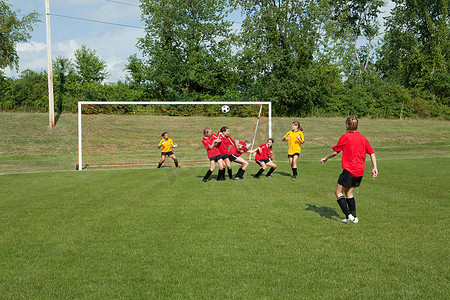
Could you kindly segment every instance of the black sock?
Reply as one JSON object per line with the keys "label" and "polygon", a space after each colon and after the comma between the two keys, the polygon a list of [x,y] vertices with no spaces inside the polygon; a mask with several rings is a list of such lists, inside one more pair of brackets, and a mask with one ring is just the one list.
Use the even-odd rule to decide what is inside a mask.
{"label": "black sock", "polygon": [[232,169],[228,169],[228,174],[230,179],[232,179],[233,178],[232,173]]}
{"label": "black sock", "polygon": [[210,170],[208,170],[203,179],[203,180],[207,180],[210,176],[212,173],[212,171]]}
{"label": "black sock", "polygon": [[350,212],[355,218],[356,216],[356,205],[354,197],[350,197],[352,198],[346,198],[346,201]]}
{"label": "black sock", "polygon": [[175,161],[175,166],[178,167],[178,161]]}
{"label": "black sock", "polygon": [[255,176],[255,177],[259,177],[264,171],[264,170],[262,167],[257,173]]}
{"label": "black sock", "polygon": [[225,169],[221,169],[223,170],[219,170],[217,180],[225,180]]}
{"label": "black sock", "polygon": [[246,170],[244,170],[241,168],[240,168],[237,173],[235,177],[242,178],[245,171]]}
{"label": "black sock", "polygon": [[292,168],[293,174],[295,176],[297,176],[298,175],[297,170],[297,168]]}
{"label": "black sock", "polygon": [[157,168],[160,168],[162,164],[163,163],[159,163]]}
{"label": "black sock", "polygon": [[271,167],[271,168],[267,174],[266,176],[269,176],[274,172],[275,168]]}
{"label": "black sock", "polygon": [[346,218],[348,218],[348,216],[350,213],[347,203],[347,202],[344,196],[342,196],[338,198],[337,201],[340,207]]}

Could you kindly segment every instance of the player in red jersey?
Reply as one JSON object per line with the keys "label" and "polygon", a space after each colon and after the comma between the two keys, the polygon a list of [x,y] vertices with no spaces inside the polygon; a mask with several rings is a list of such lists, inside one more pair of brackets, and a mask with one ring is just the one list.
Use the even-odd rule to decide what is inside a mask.
{"label": "player in red jersey", "polygon": [[222,141],[217,135],[213,134],[211,129],[207,127],[203,131],[204,138],[203,136],[202,142],[207,151],[207,155],[210,161],[210,168],[205,175],[202,181],[204,184],[208,179],[215,169],[216,165],[216,161],[219,165],[219,174],[216,180],[221,181],[222,172],[224,177],[224,163],[221,156],[217,145]]}
{"label": "player in red jersey", "polygon": [[261,168],[254,177],[255,178],[260,178],[260,177],[265,170],[266,170],[267,166],[270,166],[271,168],[267,174],[266,177],[271,177],[271,175],[274,171],[276,169],[277,165],[272,162],[273,156],[273,151],[272,146],[274,142],[273,138],[269,138],[266,144],[261,144],[257,149],[255,157],[255,161],[261,166]]}
{"label": "player in red jersey", "polygon": [[333,147],[333,151],[326,157],[321,159],[321,164],[323,164],[329,159],[336,156],[339,152],[343,151],[342,158],[342,165],[343,171],[339,177],[336,188],[335,193],[339,205],[346,217],[343,221],[349,224],[354,223],[358,223],[358,219],[356,216],[356,206],[353,193],[356,187],[360,186],[361,181],[364,174],[366,154],[369,154],[372,162],[372,178],[375,179],[378,174],[376,159],[375,154],[368,140],[358,132],[358,121],[356,117],[352,116],[347,118],[346,123],[346,133],[341,136],[337,144]]}
{"label": "player in red jersey", "polygon": [[[228,151],[231,144],[231,146],[235,145],[235,141],[229,136],[229,128],[225,126],[224,126],[220,129],[219,136],[221,140],[221,141],[219,145],[220,154],[228,170],[228,174],[230,179],[233,179],[232,172],[231,162],[228,156]],[[223,176],[222,179],[225,180],[225,176]]]}
{"label": "player in red jersey", "polygon": [[240,163],[242,165],[236,174],[234,178],[236,180],[244,179],[243,178],[243,176],[247,167],[248,167],[248,162],[240,156],[244,153],[248,153],[246,152],[253,153],[257,151],[255,150],[251,151],[247,151],[252,147],[252,142],[249,140],[245,140],[244,142],[240,141],[236,141],[235,145],[231,147],[228,153],[229,160],[232,162]]}

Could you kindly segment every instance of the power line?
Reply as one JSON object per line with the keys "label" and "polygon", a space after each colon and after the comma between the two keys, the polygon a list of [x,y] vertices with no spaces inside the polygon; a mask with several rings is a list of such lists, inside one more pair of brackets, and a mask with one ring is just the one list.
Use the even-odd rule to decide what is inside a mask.
{"label": "power line", "polygon": [[111,0],[106,0],[104,1],[109,2],[121,4],[130,6],[139,7],[140,7],[139,5],[128,3],[119,1]]}
{"label": "power line", "polygon": [[109,22],[102,21],[84,18],[62,15],[51,13],[50,15],[54,16],[59,17],[65,18],[78,20],[91,22],[118,26],[132,28],[145,29],[144,27],[131,25],[122,24]]}

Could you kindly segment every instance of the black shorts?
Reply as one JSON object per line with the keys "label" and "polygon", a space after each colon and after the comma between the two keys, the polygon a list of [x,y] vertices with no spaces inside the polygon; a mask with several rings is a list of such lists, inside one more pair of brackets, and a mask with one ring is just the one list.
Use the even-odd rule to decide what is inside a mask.
{"label": "black shorts", "polygon": [[208,158],[210,159],[208,160],[218,162],[218,160],[222,159],[222,156],[220,155],[218,155],[216,156]]}
{"label": "black shorts", "polygon": [[229,158],[229,155],[227,154],[223,154],[225,155],[221,155],[222,159],[225,160],[225,159]]}
{"label": "black shorts", "polygon": [[261,159],[256,162],[258,165],[261,165],[261,162],[264,162],[266,164],[270,162],[272,160],[268,159],[263,160],[265,159]]}
{"label": "black shorts", "polygon": [[298,156],[299,158],[300,153],[293,153],[295,154],[290,155],[292,154],[288,154],[288,158],[293,158],[294,156]]}
{"label": "black shorts", "polygon": [[165,155],[169,156],[175,154],[171,151],[167,152],[161,152],[161,156],[167,156]]}
{"label": "black shorts", "polygon": [[230,154],[232,155],[228,155],[228,159],[229,158],[231,162],[233,162],[238,158],[240,157],[234,154]]}
{"label": "black shorts", "polygon": [[362,180],[362,176],[360,177],[355,177],[353,176],[344,169],[342,173],[340,175],[337,183],[343,186],[348,189],[349,189],[352,187],[359,187]]}

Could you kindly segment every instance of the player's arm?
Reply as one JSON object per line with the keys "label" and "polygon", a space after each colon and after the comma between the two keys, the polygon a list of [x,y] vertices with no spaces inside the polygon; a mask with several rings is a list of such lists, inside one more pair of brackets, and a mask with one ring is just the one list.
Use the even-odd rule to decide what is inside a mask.
{"label": "player's arm", "polygon": [[161,140],[158,146],[158,149],[160,149],[164,144],[165,143],[164,140]]}
{"label": "player's arm", "polygon": [[370,156],[372,163],[372,178],[374,179],[376,178],[378,174],[376,158],[375,153],[372,153]]}
{"label": "player's arm", "polygon": [[288,141],[289,139],[289,137],[288,137],[290,133],[289,131],[282,139],[282,141]]}
{"label": "player's arm", "polygon": [[304,143],[304,137],[302,140],[303,135],[302,137],[298,136],[297,137],[297,138],[302,146]]}
{"label": "player's arm", "polygon": [[337,151],[333,150],[329,155],[324,158],[321,159],[320,163],[323,164],[329,159],[335,157],[338,153]]}

